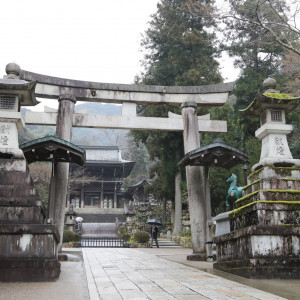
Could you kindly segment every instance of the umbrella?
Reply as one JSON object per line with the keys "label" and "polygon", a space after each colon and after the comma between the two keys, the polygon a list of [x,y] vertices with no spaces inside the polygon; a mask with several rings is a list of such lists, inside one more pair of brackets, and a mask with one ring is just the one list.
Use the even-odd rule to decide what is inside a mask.
{"label": "umbrella", "polygon": [[83,222],[83,218],[82,217],[79,217],[75,218],[75,220],[78,224],[79,223]]}
{"label": "umbrella", "polygon": [[158,225],[162,225],[161,221],[157,219],[151,219],[147,221],[147,224],[151,224],[150,225],[154,224]]}

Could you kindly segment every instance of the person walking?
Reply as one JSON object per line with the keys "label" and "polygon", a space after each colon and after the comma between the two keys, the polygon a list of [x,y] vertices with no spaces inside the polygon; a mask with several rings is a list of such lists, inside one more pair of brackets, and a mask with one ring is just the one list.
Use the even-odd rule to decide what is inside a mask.
{"label": "person walking", "polygon": [[153,246],[153,241],[154,239],[157,247],[158,249],[159,247],[158,241],[157,239],[158,231],[159,231],[157,226],[155,225],[157,224],[152,224],[152,226],[150,230],[150,234],[151,238],[150,245],[151,249]]}

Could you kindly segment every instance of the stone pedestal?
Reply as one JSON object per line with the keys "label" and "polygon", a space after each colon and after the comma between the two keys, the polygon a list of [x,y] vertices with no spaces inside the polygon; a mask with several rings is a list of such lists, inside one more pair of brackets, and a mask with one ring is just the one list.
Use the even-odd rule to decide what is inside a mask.
{"label": "stone pedestal", "polygon": [[13,63],[7,65],[6,70],[8,75],[6,79],[0,79],[0,281],[12,282],[17,281],[52,281],[58,279],[60,272],[60,264],[57,259],[57,245],[60,239],[59,234],[55,226],[45,224],[46,217],[44,207],[36,191],[28,171],[27,163],[23,153],[19,148],[18,137],[18,129],[22,128],[24,124],[20,111],[20,106],[25,105],[33,105],[37,104],[34,94],[35,82],[29,83],[18,79],[20,72],[20,67]]}
{"label": "stone pedestal", "polygon": [[261,278],[300,279],[300,169],[288,167],[264,167],[259,170],[251,174],[248,178],[249,185],[244,188],[245,195],[236,202],[237,209],[229,213],[230,227],[230,233],[224,234],[214,238],[217,245],[217,263],[214,264],[214,268],[241,276],[251,278]]}
{"label": "stone pedestal", "polygon": [[57,259],[57,245],[59,241],[59,234],[55,226],[45,224],[45,210],[43,205],[39,198],[33,185],[29,173],[17,171],[0,171],[1,184],[0,185],[0,281],[14,282],[15,281],[52,281],[58,279],[60,272],[60,264]]}

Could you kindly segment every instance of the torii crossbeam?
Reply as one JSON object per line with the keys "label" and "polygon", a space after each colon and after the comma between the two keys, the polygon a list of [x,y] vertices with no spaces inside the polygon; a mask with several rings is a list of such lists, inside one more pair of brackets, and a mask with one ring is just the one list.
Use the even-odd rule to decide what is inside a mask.
{"label": "torii crossbeam", "polygon": [[[102,128],[149,130],[183,131],[183,127],[182,118],[168,118],[138,117],[136,114],[136,105],[180,105],[185,102],[195,102],[199,106],[218,106],[223,105],[226,101],[229,93],[233,88],[233,83],[218,84],[202,86],[149,86],[133,84],[123,84],[101,83],[73,80],[47,76],[21,70],[19,78],[30,82],[35,81],[36,85],[35,93],[37,97],[57,100],[60,95],[68,94],[80,101],[96,102],[103,103],[114,103],[123,105],[122,116],[102,116],[89,114],[75,113],[73,116],[73,127]],[[29,125],[57,125],[57,113],[50,112],[44,113],[27,111],[25,117],[25,123]],[[209,119],[204,120],[200,119],[198,122],[200,132],[227,132],[226,121],[209,120]]]}

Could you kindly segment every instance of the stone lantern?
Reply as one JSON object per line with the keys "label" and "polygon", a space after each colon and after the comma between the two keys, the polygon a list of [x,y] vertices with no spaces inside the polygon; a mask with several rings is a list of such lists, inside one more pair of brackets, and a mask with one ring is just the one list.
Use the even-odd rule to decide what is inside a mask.
{"label": "stone lantern", "polygon": [[286,123],[286,115],[296,109],[300,103],[300,97],[294,97],[290,95],[282,94],[275,90],[277,82],[273,79],[269,78],[264,81],[265,92],[257,95],[255,99],[243,112],[247,115],[260,117],[260,127],[255,134],[258,139],[262,140],[261,154],[259,162],[252,167],[252,172],[247,179],[247,184],[243,189],[243,196],[236,201],[236,209],[229,213],[230,232],[219,236],[214,239],[217,247],[217,263],[214,264],[214,268],[248,278],[261,278],[300,279],[300,260],[299,256],[300,242],[300,159],[293,159],[287,141],[287,136],[292,130],[292,126]]}
{"label": "stone lantern", "polygon": [[263,84],[265,91],[263,94],[259,93],[255,99],[244,112],[248,115],[256,116],[260,118],[260,128],[255,132],[255,136],[262,141],[262,145],[260,161],[252,167],[253,171],[264,166],[280,166],[285,167],[300,166],[300,159],[293,159],[287,141],[287,135],[292,132],[294,126],[286,124],[286,115],[295,109],[300,103],[300,97],[294,97],[290,95],[278,93],[280,92],[276,90],[276,81],[271,78],[267,78]]}
{"label": "stone lantern", "polygon": [[73,204],[70,204],[69,209],[65,214],[66,218],[65,226],[68,228],[66,229],[73,232],[75,231],[74,228],[76,224],[76,221],[75,221],[77,214],[74,210]]}
{"label": "stone lantern", "polygon": [[20,67],[14,63],[6,65],[6,71],[8,75],[4,79],[0,79],[0,159],[0,170],[26,171],[26,162],[22,150],[19,149],[18,136],[18,129],[22,129],[24,126],[20,110],[20,106],[32,106],[37,104],[38,102],[35,97],[35,93],[34,93],[36,82],[28,82],[18,79],[20,72]]}

